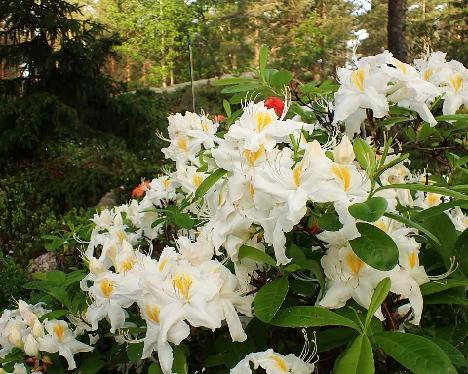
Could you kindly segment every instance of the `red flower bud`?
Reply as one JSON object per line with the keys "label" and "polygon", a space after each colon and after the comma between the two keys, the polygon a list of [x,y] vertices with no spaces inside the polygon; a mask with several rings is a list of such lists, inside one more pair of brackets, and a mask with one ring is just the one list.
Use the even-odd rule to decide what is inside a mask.
{"label": "red flower bud", "polygon": [[220,123],[224,121],[225,121],[225,116],[222,114],[218,114],[220,115],[215,115],[214,117],[214,121],[218,123]]}
{"label": "red flower bud", "polygon": [[267,107],[269,109],[273,108],[278,117],[281,117],[282,114],[284,109],[284,103],[280,98],[276,97],[268,97],[265,101],[265,107]]}

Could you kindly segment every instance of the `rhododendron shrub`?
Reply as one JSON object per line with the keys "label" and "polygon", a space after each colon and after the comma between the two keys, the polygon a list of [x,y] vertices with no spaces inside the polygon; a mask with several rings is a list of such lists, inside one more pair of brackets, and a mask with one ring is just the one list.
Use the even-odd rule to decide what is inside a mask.
{"label": "rhododendron shrub", "polygon": [[129,203],[95,213],[90,238],[81,238],[84,269],[38,274],[25,287],[32,290],[30,302],[19,301],[0,316],[0,359],[5,372],[62,372],[78,368],[76,372],[219,373],[247,374],[256,372],[305,374],[314,372],[359,373],[390,372],[451,373],[466,367],[466,288],[468,284],[468,215],[466,137],[467,115],[460,113],[468,99],[468,72],[463,65],[438,52],[409,64],[398,61],[389,53],[354,59],[352,65],[337,70],[338,83],[297,83],[289,72],[268,69],[266,49],[262,48],[257,78],[231,78],[217,82],[233,97],[223,102],[226,116],[189,113],[170,115],[166,147],[162,150],[169,163],[164,174],[137,186]]}

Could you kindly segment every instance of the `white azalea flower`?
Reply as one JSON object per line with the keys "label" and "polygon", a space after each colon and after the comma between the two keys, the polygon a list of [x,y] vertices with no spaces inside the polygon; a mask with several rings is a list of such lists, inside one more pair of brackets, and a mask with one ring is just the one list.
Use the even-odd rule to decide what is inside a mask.
{"label": "white azalea flower", "polygon": [[76,368],[76,364],[73,356],[78,353],[83,352],[90,352],[94,348],[77,340],[76,339],[74,333],[69,329],[67,324],[65,321],[55,320],[44,320],[45,329],[49,333],[39,340],[39,350],[50,353],[57,353],[62,356],[67,360],[69,370],[72,370]]}
{"label": "white azalea flower", "polygon": [[311,363],[305,362],[300,358],[292,354],[284,355],[279,354],[270,349],[264,352],[250,353],[233,368],[230,370],[230,374],[252,374],[251,363],[253,364],[254,369],[263,368],[267,374],[283,374],[287,373],[296,374],[312,374],[315,369],[315,365]]}

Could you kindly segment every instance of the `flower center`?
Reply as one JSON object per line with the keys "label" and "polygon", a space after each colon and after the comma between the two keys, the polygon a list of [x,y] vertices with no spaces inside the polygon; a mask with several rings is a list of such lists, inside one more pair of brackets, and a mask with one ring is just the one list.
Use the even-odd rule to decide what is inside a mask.
{"label": "flower center", "polygon": [[157,324],[161,323],[160,322],[160,311],[157,305],[154,304],[152,305],[147,304],[145,310],[146,308],[146,314],[148,319]]}
{"label": "flower center", "polygon": [[345,166],[334,164],[333,164],[331,168],[331,170],[336,177],[343,183],[344,191],[348,191],[348,190],[350,186],[350,174],[349,169]]}
{"label": "flower center", "polygon": [[415,266],[417,262],[418,256],[416,251],[412,251],[408,256],[408,263],[410,268],[413,269]]}
{"label": "flower center", "polygon": [[178,137],[177,141],[176,142],[177,147],[182,151],[186,152],[188,150],[187,139],[184,137]]}
{"label": "flower center", "polygon": [[346,259],[347,264],[349,268],[354,276],[358,276],[360,271],[364,265],[364,262],[355,255],[355,254],[351,252],[347,254]]}
{"label": "flower center", "polygon": [[136,262],[134,258],[129,256],[124,260],[121,262],[120,267],[121,272],[126,272],[132,269],[135,263]]}
{"label": "flower center", "polygon": [[429,68],[430,69],[426,69],[423,74],[423,79],[427,81],[430,79],[433,74],[433,70]]}
{"label": "flower center", "polygon": [[272,118],[270,113],[266,112],[260,112],[255,115],[256,125],[256,130],[258,133],[260,132],[269,125],[273,122],[273,118]]}
{"label": "flower center", "polygon": [[272,355],[271,358],[275,363],[280,370],[285,372],[289,372],[289,369],[284,359],[276,355]]}
{"label": "flower center", "polygon": [[299,187],[301,183],[302,167],[302,163],[301,161],[293,170],[293,180],[296,187]]}
{"label": "flower center", "polygon": [[55,334],[59,340],[59,341],[63,341],[64,337],[64,326],[61,324],[55,324],[53,328],[53,330]]}
{"label": "flower center", "polygon": [[427,197],[427,201],[428,205],[432,207],[438,204],[440,200],[440,196],[437,194],[432,193],[428,193]]}
{"label": "flower center", "polygon": [[99,287],[103,295],[107,298],[109,298],[112,293],[114,288],[113,284],[109,280],[105,279],[100,282]]}
{"label": "flower center", "polygon": [[193,175],[192,180],[193,185],[197,188],[200,186],[204,179],[203,176],[197,173]]}
{"label": "flower center", "polygon": [[189,296],[189,292],[193,282],[191,277],[185,274],[179,274],[174,277],[173,282],[174,286],[185,299],[188,300]]}
{"label": "flower center", "polygon": [[397,59],[393,59],[395,66],[405,75],[408,73],[406,64],[402,62]]}
{"label": "flower center", "polygon": [[449,79],[449,81],[451,85],[455,92],[456,94],[461,89],[463,80],[462,75],[459,73],[452,75]]}
{"label": "flower center", "polygon": [[361,93],[362,92],[364,91],[363,87],[364,83],[365,74],[364,70],[360,68],[352,72],[352,76],[351,77],[352,81]]}
{"label": "flower center", "polygon": [[164,188],[167,189],[168,189],[171,183],[171,180],[169,179],[164,179],[162,183]]}
{"label": "flower center", "polygon": [[259,149],[256,151],[244,150],[243,153],[244,157],[247,161],[248,165],[251,167],[255,166],[256,161],[264,154],[264,147],[262,144]]}

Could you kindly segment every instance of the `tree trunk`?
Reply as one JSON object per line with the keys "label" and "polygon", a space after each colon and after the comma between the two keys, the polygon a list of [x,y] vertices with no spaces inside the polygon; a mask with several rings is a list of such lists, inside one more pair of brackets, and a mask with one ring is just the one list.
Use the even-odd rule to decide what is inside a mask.
{"label": "tree trunk", "polygon": [[394,57],[406,63],[407,57],[407,45],[404,33],[405,31],[406,7],[406,0],[388,0],[388,21],[387,25],[388,39],[388,50],[393,53]]}

